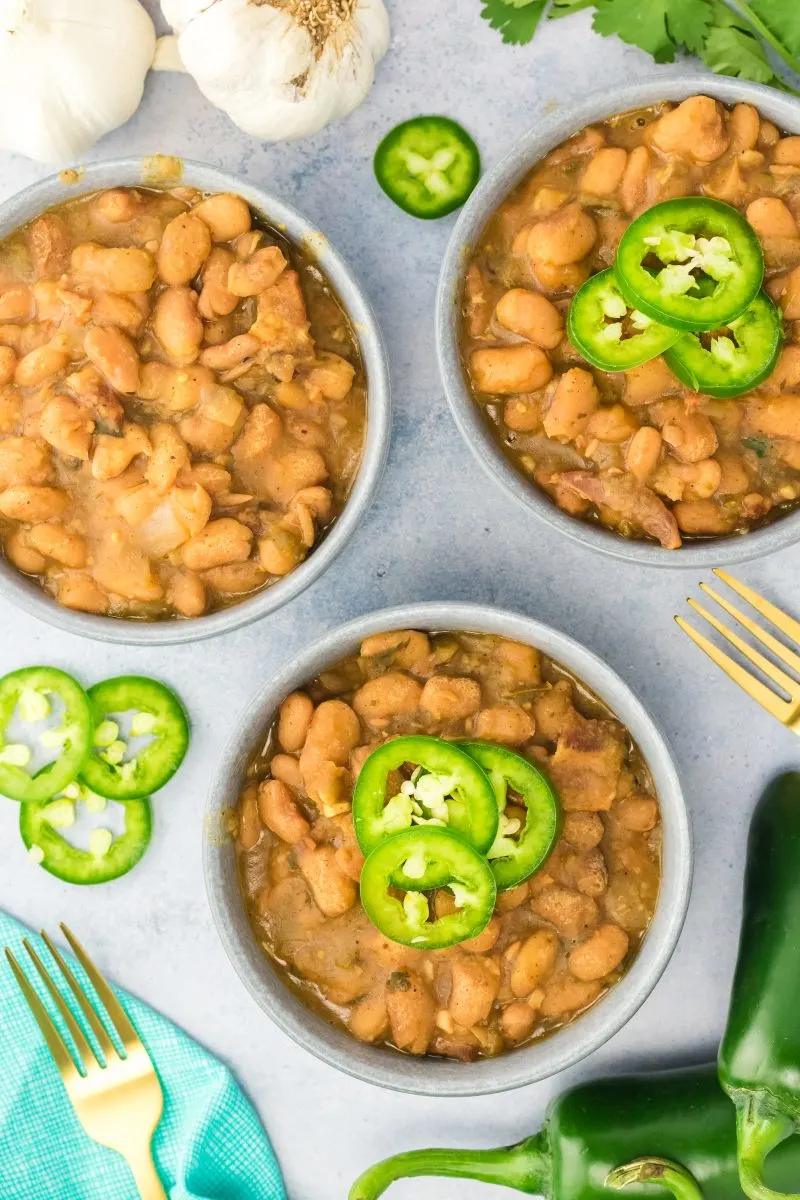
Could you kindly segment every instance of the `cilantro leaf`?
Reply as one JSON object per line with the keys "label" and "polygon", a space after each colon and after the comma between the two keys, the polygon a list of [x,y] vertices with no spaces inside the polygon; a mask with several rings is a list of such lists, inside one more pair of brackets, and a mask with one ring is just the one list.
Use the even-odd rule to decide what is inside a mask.
{"label": "cilantro leaf", "polygon": [[766,27],[782,44],[789,54],[800,60],[800,6],[796,0],[750,0],[743,11],[750,10],[761,20]]}
{"label": "cilantro leaf", "polygon": [[703,62],[714,72],[747,79],[760,83],[768,84],[775,82],[775,73],[759,40],[744,30],[732,25],[723,28],[719,27],[712,29],[707,38],[702,53]]}
{"label": "cilantro leaf", "polygon": [[543,14],[548,0],[483,0],[484,6],[480,15],[489,22],[490,26],[500,32],[505,43],[520,45],[532,41]]}
{"label": "cilantro leaf", "polygon": [[670,35],[675,42],[684,46],[690,53],[700,54],[711,28],[713,15],[712,10],[705,0],[669,0],[667,11],[667,24]]}
{"label": "cilantro leaf", "polygon": [[593,26],[596,32],[604,36],[615,34],[627,43],[637,46],[651,54],[657,63],[673,62],[675,55],[675,46],[670,37],[667,28],[667,14],[670,0],[598,0]]}

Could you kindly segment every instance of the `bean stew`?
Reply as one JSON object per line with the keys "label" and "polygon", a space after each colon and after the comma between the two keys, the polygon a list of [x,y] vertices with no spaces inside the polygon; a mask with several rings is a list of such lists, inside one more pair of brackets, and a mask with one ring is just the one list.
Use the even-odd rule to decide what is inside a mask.
{"label": "bean stew", "polygon": [[[471,257],[465,277],[461,332],[464,367],[474,397],[494,436],[512,463],[567,513],[580,520],[604,526],[627,538],[650,540],[672,551],[686,540],[745,534],[798,508],[800,494],[800,136],[786,136],[749,103],[728,108],[707,96],[693,96],[679,104],[665,103],[611,117],[578,133],[539,161],[490,219]],[[744,396],[712,399],[681,382],[660,355],[627,370],[603,370],[586,362],[564,332],[574,295],[587,279],[614,266],[620,240],[632,221],[663,201],[693,196],[715,199],[740,211],[763,249],[766,290],[781,310],[784,343],[774,369]],[[638,330],[623,328],[621,345]]]}
{"label": "bean stew", "polygon": [[260,222],[243,198],[232,194],[204,194],[192,188],[120,187],[76,199],[52,209],[0,242],[0,540],[6,559],[67,608],[131,619],[192,618],[233,604],[285,577],[306,558],[342,512],[359,467],[366,422],[366,382],[356,335],[330,284],[309,256]]}
{"label": "bean stew", "polygon": [[[629,733],[579,680],[533,647],[486,634],[403,630],[367,637],[357,654],[330,668],[287,697],[251,761],[232,825],[242,896],[256,940],[282,979],[308,1006],[361,1041],[416,1055],[435,1055],[465,1061],[497,1055],[555,1032],[601,999],[632,963],[652,918],[658,896],[661,866],[661,816],[648,769]],[[554,850],[541,868],[521,884],[498,891],[491,920],[477,938],[441,949],[422,950],[388,939],[369,921],[358,894],[364,859],[356,837],[351,809],[354,784],[368,757],[380,746],[400,736],[422,734],[447,740],[479,739],[512,749],[545,772],[557,793],[561,824]],[[522,797],[510,790],[504,832],[511,837],[527,817]],[[453,912],[453,895],[441,887],[428,895],[436,919]],[[387,795],[408,790],[412,769],[407,763],[388,780]]]}

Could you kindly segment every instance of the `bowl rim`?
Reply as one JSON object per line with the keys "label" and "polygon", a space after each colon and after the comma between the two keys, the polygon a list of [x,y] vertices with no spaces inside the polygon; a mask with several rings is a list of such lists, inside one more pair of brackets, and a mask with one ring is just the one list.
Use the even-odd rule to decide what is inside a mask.
{"label": "bowl rim", "polygon": [[[665,736],[625,682],[595,654],[573,638],[520,613],[476,604],[437,602],[405,605],[369,613],[329,632],[283,664],[248,705],[225,745],[209,789],[203,835],[203,864],[208,899],[216,930],[233,968],[257,1004],[282,1031],[317,1058],[355,1078],[398,1092],[445,1097],[484,1095],[513,1089],[554,1076],[600,1047],[622,1028],[649,996],[667,966],[679,940],[690,899],[693,857],[690,821],[675,762]],[[447,629],[494,633],[534,645],[570,669],[602,698],[633,735],[653,776],[661,808],[664,833],[661,888],[653,919],[636,959],[623,979],[592,1009],[552,1037],[500,1057],[466,1064],[408,1056],[363,1045],[348,1033],[334,1028],[302,1004],[279,978],[256,943],[240,898],[232,841],[224,832],[225,818],[239,794],[250,753],[287,694],[354,650],[368,634],[409,627],[426,630]]]}
{"label": "bowl rim", "polygon": [[494,440],[465,382],[458,342],[458,321],[464,264],[470,250],[493,213],[538,160],[558,144],[587,125],[622,112],[666,100],[680,100],[694,94],[706,94],[729,104],[748,101],[781,127],[800,133],[800,101],[763,85],[698,72],[673,75],[650,75],[614,88],[594,91],[575,104],[569,104],[542,118],[479,183],[461,213],[450,238],[441,269],[436,302],[436,342],[441,380],[455,423],[476,460],[505,493],[547,525],[588,549],[628,562],[649,566],[693,569],[744,562],[787,547],[800,540],[800,512],[791,513],[763,528],[744,535],[686,543],[676,552],[666,550],[652,543],[631,541],[611,531],[570,517],[513,466]]}
{"label": "bowl rim", "polygon": [[[196,186],[208,191],[235,191],[294,244],[311,253],[333,286],[358,337],[367,380],[367,423],[360,467],[344,509],[326,537],[299,567],[269,588],[220,612],[194,618],[149,622],[94,615],[65,608],[0,555],[0,595],[30,615],[68,633],[107,643],[150,646],[183,644],[203,640],[247,626],[289,604],[325,572],[352,537],[374,498],[387,459],[391,426],[391,396],[388,358],[381,329],[368,297],[348,263],[313,222],[271,192],[246,179],[196,160],[141,156],[102,160],[88,165],[72,175],[54,174],[20,191],[0,204],[0,239],[51,206],[112,186]],[[174,173],[158,177],[158,166],[175,163]]]}

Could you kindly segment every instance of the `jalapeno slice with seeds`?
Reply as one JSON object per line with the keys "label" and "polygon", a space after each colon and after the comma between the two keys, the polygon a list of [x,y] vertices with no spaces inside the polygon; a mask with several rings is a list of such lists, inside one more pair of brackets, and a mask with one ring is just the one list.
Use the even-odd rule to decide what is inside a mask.
{"label": "jalapeno slice with seeds", "polygon": [[681,336],[681,331],[659,323],[627,303],[620,290],[613,269],[607,269],[590,278],[577,292],[570,306],[567,325],[570,342],[589,363],[599,369],[611,372],[629,370],[661,354]]}
{"label": "jalapeno slice with seeds", "polygon": [[478,182],[481,166],[479,150],[471,137],[457,122],[442,116],[421,116],[398,125],[381,142],[376,152],[374,163],[375,175],[383,191],[404,211],[420,219],[435,219],[445,216],[464,204]]}
{"label": "jalapeno slice with seeds", "polygon": [[96,827],[89,836],[89,850],[79,849],[71,844],[58,830],[74,825],[76,800],[64,797],[44,804],[22,803],[20,810],[20,833],[32,860],[49,873],[66,882],[83,886],[104,883],[127,874],[142,858],[150,842],[152,833],[152,814],[149,799],[142,799],[125,803],[125,832],[116,838],[110,829]]}
{"label": "jalapeno slice with seeds", "polygon": [[654,206],[632,222],[621,238],[614,267],[620,290],[629,304],[659,322],[685,330],[711,330],[720,328],[744,313],[761,288],[764,272],[763,250],[752,227],[736,209],[719,201],[701,197],[669,200]]}
{"label": "jalapeno slice with seeds", "polygon": [[[534,874],[550,855],[559,837],[561,814],[557,796],[547,777],[530,761],[505,747],[486,742],[467,740],[456,743],[481,766],[488,776],[495,792],[500,817],[498,835],[486,854],[500,892],[513,888]],[[527,814],[523,825],[506,817],[509,787],[520,796]]]}
{"label": "jalapeno slice with seeds", "polygon": [[714,398],[730,398],[742,395],[756,387],[772,373],[778,360],[783,340],[783,315],[762,290],[745,312],[721,330],[685,333],[665,354],[665,361],[676,376],[691,389]]}
{"label": "jalapeno slice with seeds", "polygon": [[[462,837],[444,828],[429,827],[411,829],[382,841],[367,858],[361,876],[361,900],[368,917],[380,932],[393,941],[421,950],[445,948],[478,936],[485,928],[493,914],[496,897],[495,879],[485,859]],[[446,875],[438,886],[448,888],[453,895],[456,911],[439,919],[431,916],[432,901],[421,891],[408,890],[402,899],[391,893],[396,890],[395,878],[405,875],[408,863],[419,859],[446,870]]]}
{"label": "jalapeno slice with seeds", "polygon": [[[367,759],[359,774],[354,791],[352,811],[356,835],[363,853],[368,854],[387,837],[412,828],[448,827],[462,836],[480,853],[485,853],[496,839],[499,817],[496,799],[489,779],[476,761],[455,744],[433,737],[412,735],[396,738],[377,748]],[[438,878],[446,876],[447,867],[438,870],[430,859],[424,875],[398,880],[400,884],[422,888],[439,887]],[[390,773],[406,765],[411,764],[421,768],[402,784],[399,793],[387,800],[387,784]]]}
{"label": "jalapeno slice with seeds", "polygon": [[[89,689],[88,695],[95,722],[93,751],[85,761],[80,773],[81,781],[98,794],[113,800],[128,801],[147,797],[164,786],[179,768],[188,748],[189,726],[187,715],[178,697],[163,684],[145,677],[123,676],[102,682]],[[131,738],[150,737],[149,742],[129,756],[129,745],[120,735],[120,724],[113,718],[134,711],[130,731]]]}
{"label": "jalapeno slice with seeds", "polygon": [[[90,750],[93,724],[89,699],[80,684],[70,675],[56,668],[35,666],[9,673],[0,680],[0,793],[13,800],[36,803],[51,799],[77,776]],[[38,747],[8,738],[9,726],[17,715],[24,724],[36,725],[47,720],[53,714],[52,697],[57,697],[64,706],[58,724],[42,728],[36,736],[36,741],[46,753],[57,749],[57,756],[37,769]]]}

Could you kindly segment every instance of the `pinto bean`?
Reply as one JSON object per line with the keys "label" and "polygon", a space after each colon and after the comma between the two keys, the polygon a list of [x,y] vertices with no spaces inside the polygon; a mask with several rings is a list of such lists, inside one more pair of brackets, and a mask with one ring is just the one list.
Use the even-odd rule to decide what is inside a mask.
{"label": "pinto bean", "polygon": [[17,356],[14,350],[10,347],[0,345],[0,386],[7,385],[13,380],[17,362]]}
{"label": "pinto bean", "polygon": [[597,812],[566,812],[563,820],[562,837],[572,846],[585,851],[593,849],[599,845],[604,835],[604,828],[602,819]]}
{"label": "pinto bean", "polygon": [[28,532],[27,537],[28,543],[41,554],[66,566],[74,568],[85,567],[87,560],[87,549],[85,539],[62,525],[54,522],[34,525]]}
{"label": "pinto bean", "polygon": [[53,470],[49,447],[44,441],[31,437],[8,437],[0,441],[0,491],[16,485],[39,485],[51,483]]}
{"label": "pinto bean", "polygon": [[103,590],[89,575],[82,571],[72,572],[67,571],[60,575],[57,585],[57,597],[60,604],[69,609],[103,615],[109,610],[109,598]]}
{"label": "pinto bean", "polygon": [[134,394],[138,389],[140,377],[140,361],[135,347],[129,338],[120,329],[113,327],[102,328],[94,327],[87,332],[84,339],[84,348],[88,358],[113,388],[123,394]]}
{"label": "pinto bean", "polygon": [[214,242],[225,242],[232,241],[250,230],[252,220],[248,203],[241,197],[228,193],[220,193],[209,197],[193,207],[192,214],[202,220],[209,226]]}
{"label": "pinto bean", "polygon": [[314,758],[324,758],[340,766],[348,762],[350,753],[358,743],[360,738],[360,729],[358,720],[352,708],[342,700],[329,700],[321,703],[316,709],[311,720],[300,760],[301,771]]}
{"label": "pinto bean", "polygon": [[262,349],[262,343],[256,338],[249,334],[241,334],[224,343],[206,348],[200,355],[200,360],[203,365],[217,371],[224,371],[236,366],[253,357]]}
{"label": "pinto bean", "polygon": [[0,288],[0,323],[28,322],[33,314],[33,297],[30,288],[25,284],[9,284]]}
{"label": "pinto bean", "polygon": [[282,782],[294,790],[299,792],[303,787],[303,779],[298,760],[293,756],[286,754],[276,754],[270,762],[270,768],[273,778]]}
{"label": "pinto bean", "polygon": [[735,523],[735,517],[725,511],[712,499],[696,499],[676,502],[673,508],[673,513],[681,531],[688,534],[699,536],[723,535],[732,531]]}
{"label": "pinto bean", "polygon": [[695,463],[711,457],[718,447],[718,437],[713,424],[707,416],[699,412],[689,413],[683,412],[672,416],[662,427],[662,438],[680,461],[686,463]]}
{"label": "pinto bean", "polygon": [[91,310],[91,318],[93,325],[101,327],[116,327],[131,336],[137,336],[141,330],[145,316],[136,302],[131,297],[104,292],[94,298]]}
{"label": "pinto bean", "polygon": [[475,386],[479,391],[502,395],[533,391],[545,386],[552,377],[553,372],[549,358],[541,348],[535,345],[519,344],[521,345],[478,349],[473,352],[470,359],[470,368]]}
{"label": "pinto bean", "polygon": [[746,211],[746,218],[760,238],[798,238],[798,226],[795,217],[784,201],[777,197],[763,196],[750,203]]}
{"label": "pinto bean", "polygon": [[258,805],[261,820],[266,827],[278,837],[290,845],[300,841],[310,833],[311,827],[303,815],[289,789],[285,784],[272,778],[259,786]]}
{"label": "pinto bean", "polygon": [[207,224],[192,213],[181,213],[170,221],[165,228],[157,253],[156,262],[160,278],[169,286],[180,286],[188,284],[199,274],[211,251],[211,233]]}
{"label": "pinto bean", "polygon": [[385,989],[385,998],[391,1026],[392,1040],[398,1048],[414,1055],[425,1055],[434,1033],[436,1009],[434,998],[422,977],[415,971],[401,970],[389,976]]}
{"label": "pinto bean", "polygon": [[196,617],[201,615],[205,612],[207,604],[205,587],[203,581],[193,572],[182,569],[177,569],[171,574],[166,591],[166,598],[169,604],[181,615],[187,617]]}
{"label": "pinto bean", "polygon": [[597,411],[599,404],[599,393],[591,373],[578,367],[566,371],[559,379],[543,421],[544,430],[548,437],[565,442],[572,440],[583,429],[591,415]]}
{"label": "pinto bean", "polygon": [[522,288],[513,288],[505,293],[496,306],[495,315],[498,322],[506,328],[519,335],[526,338],[542,349],[553,350],[563,341],[564,325],[561,313],[547,298],[538,293]]}
{"label": "pinto bean", "polygon": [[536,1021],[536,1011],[529,1003],[518,1001],[504,1007],[500,1016],[500,1028],[505,1038],[514,1043],[519,1043],[528,1038],[533,1031]]}
{"label": "pinto bean", "polygon": [[198,297],[193,289],[188,287],[167,287],[157,298],[153,317],[153,331],[168,355],[179,363],[193,363],[198,357],[204,334],[204,325],[197,312]]}
{"label": "pinto bean", "polygon": [[162,494],[169,491],[175,484],[181,471],[190,465],[190,458],[187,446],[175,426],[169,423],[160,423],[150,428],[150,438],[152,450],[146,469],[146,480]]}
{"label": "pinto bean", "polygon": [[306,740],[311,725],[315,707],[310,697],[305,692],[294,692],[283,701],[279,711],[278,740],[283,749],[291,754],[301,750]]}
{"label": "pinto bean", "polygon": [[569,958],[569,971],[578,979],[584,982],[590,982],[602,979],[613,971],[620,965],[628,951],[629,943],[628,934],[617,925],[603,924],[592,935],[572,952]]}
{"label": "pinto bean", "polygon": [[25,530],[15,529],[6,537],[4,549],[7,557],[19,570],[27,574],[36,575],[42,575],[47,567],[47,560],[39,552],[29,545]]}
{"label": "pinto bean", "polygon": [[101,434],[96,437],[91,463],[92,476],[96,479],[102,481],[115,478],[123,473],[139,454],[150,452],[151,446],[145,430],[136,424],[125,424],[123,437],[119,437]]}
{"label": "pinto bean", "polygon": [[203,573],[203,580],[213,589],[226,595],[245,595],[262,586],[266,581],[266,573],[257,562],[249,560],[244,562],[226,564],[218,567],[211,568]]}
{"label": "pinto bean", "polygon": [[235,310],[240,298],[230,291],[227,284],[229,271],[236,259],[232,252],[222,247],[215,247],[208,258],[201,276],[202,288],[198,304],[198,310],[201,316],[208,321],[218,317],[228,316]]}
{"label": "pinto bean", "polygon": [[263,828],[261,824],[257,800],[258,790],[256,785],[251,785],[245,790],[240,803],[238,813],[239,820],[238,839],[243,849],[247,851],[253,849],[261,838]]}
{"label": "pinto bean", "polygon": [[258,249],[244,262],[234,262],[229,269],[227,283],[228,290],[238,297],[246,298],[258,295],[274,285],[289,264],[278,246],[268,246]]}
{"label": "pinto bean", "polygon": [[506,704],[483,709],[474,716],[472,723],[474,736],[480,739],[499,742],[510,745],[520,745],[534,735],[535,725],[533,718],[524,708],[514,704]]}
{"label": "pinto bean", "polygon": [[796,167],[800,167],[800,136],[795,135],[780,138],[775,145],[773,151],[773,162],[780,165],[788,165]]}
{"label": "pinto bean", "polygon": [[597,227],[594,221],[578,202],[573,202],[559,209],[530,228],[525,243],[527,253],[534,263],[542,262],[561,266],[577,263],[588,255],[595,243],[597,236]]}
{"label": "pinto bean", "polygon": [[578,938],[595,928],[599,919],[599,909],[594,900],[574,890],[557,886],[549,886],[542,889],[532,900],[532,908],[539,917],[551,923],[565,937]]}
{"label": "pinto bean", "polygon": [[233,518],[221,518],[207,524],[203,530],[184,545],[182,552],[183,562],[185,566],[194,571],[202,571],[229,563],[245,561],[249,557],[253,538],[252,531]]}
{"label": "pinto bean", "polygon": [[420,700],[421,706],[438,722],[462,720],[478,711],[481,704],[481,685],[474,679],[443,676],[434,676],[425,683]]}
{"label": "pinto bean", "polygon": [[322,456],[317,450],[303,448],[299,448],[267,460],[264,465],[264,479],[267,492],[276,503],[286,507],[300,491],[323,483],[328,478],[328,468]]}
{"label": "pinto bean", "polygon": [[720,158],[728,148],[730,138],[725,130],[720,106],[710,97],[700,95],[689,98],[659,119],[652,128],[652,140],[657,149],[668,155],[678,155],[705,164]]}
{"label": "pinto bean", "polygon": [[660,458],[663,439],[658,430],[650,426],[642,426],[634,435],[626,450],[626,466],[640,483],[647,483],[657,467]]}
{"label": "pinto bean", "polygon": [[512,994],[516,997],[528,996],[548,978],[555,966],[559,950],[559,939],[551,930],[540,929],[533,933],[514,949],[510,948],[506,952],[506,958],[510,966],[509,982]]}
{"label": "pinto bean", "polygon": [[626,829],[637,832],[650,832],[658,823],[659,813],[657,801],[653,797],[639,794],[634,794],[619,801],[615,808],[615,814],[620,824]]}
{"label": "pinto bean", "polygon": [[540,1009],[541,1016],[547,1018],[563,1018],[588,1006],[601,994],[600,983],[580,981],[568,974],[564,973],[554,976],[546,988]]}
{"label": "pinto bean", "polygon": [[25,388],[37,387],[64,371],[70,360],[69,351],[55,344],[48,344],[32,350],[19,359],[15,369],[14,380],[17,386]]}
{"label": "pinto bean", "polygon": [[42,409],[39,422],[39,432],[46,442],[64,456],[84,460],[89,458],[95,424],[83,405],[66,396],[57,395],[49,399]]}
{"label": "pinto bean", "polygon": [[412,711],[420,706],[423,690],[419,682],[405,673],[393,671],[368,681],[357,690],[353,698],[353,706],[356,712],[370,724],[377,722],[387,722],[392,718]]}
{"label": "pinto bean", "polygon": [[360,1000],[350,1011],[348,1025],[350,1032],[360,1041],[371,1043],[381,1040],[387,1032],[389,1023],[388,1012],[385,997],[382,990],[378,993],[374,993]]}
{"label": "pinto bean", "polygon": [[619,187],[624,177],[628,159],[627,151],[619,147],[600,147],[590,160],[582,175],[580,183],[581,192],[593,196],[610,197]]}
{"label": "pinto bean", "polygon": [[620,443],[628,440],[638,431],[639,426],[635,417],[627,407],[618,403],[618,404],[600,406],[589,418],[585,425],[585,432],[587,437],[610,443]]}
{"label": "pinto bean", "polygon": [[498,941],[501,931],[501,924],[498,918],[492,917],[483,931],[478,935],[461,943],[460,948],[465,951],[478,954],[484,954],[491,950]]}
{"label": "pinto bean", "polygon": [[126,294],[148,292],[153,284],[155,276],[155,266],[152,255],[142,248],[105,247],[91,243],[84,243],[74,248],[71,258],[72,274],[78,283],[100,290]]}
{"label": "pinto bean", "polygon": [[620,187],[620,195],[624,209],[629,213],[634,212],[644,203],[646,196],[646,187],[651,165],[651,156],[646,146],[640,144],[632,150],[628,157]]}
{"label": "pinto bean", "polygon": [[760,126],[760,118],[757,109],[750,104],[740,103],[735,105],[730,115],[728,124],[731,138],[730,151],[737,154],[753,149],[758,141]]}
{"label": "pinto bean", "polygon": [[326,399],[341,400],[346,398],[352,389],[355,376],[355,369],[352,364],[339,355],[331,353],[319,354],[308,376],[308,383],[311,389],[318,389]]}
{"label": "pinto bean", "polygon": [[484,1022],[488,1019],[498,994],[500,983],[499,970],[493,960],[466,955],[457,957],[452,965],[452,982],[448,1009],[455,1023],[465,1028]]}
{"label": "pinto bean", "polygon": [[44,522],[63,514],[68,506],[69,501],[66,493],[58,488],[43,486],[19,485],[0,492],[0,513],[10,519],[31,523]]}
{"label": "pinto bean", "polygon": [[295,850],[300,870],[309,886],[317,906],[325,917],[338,917],[349,911],[355,903],[357,896],[357,884],[342,872],[336,860],[336,851],[332,845],[316,846],[310,839],[298,842]]}

